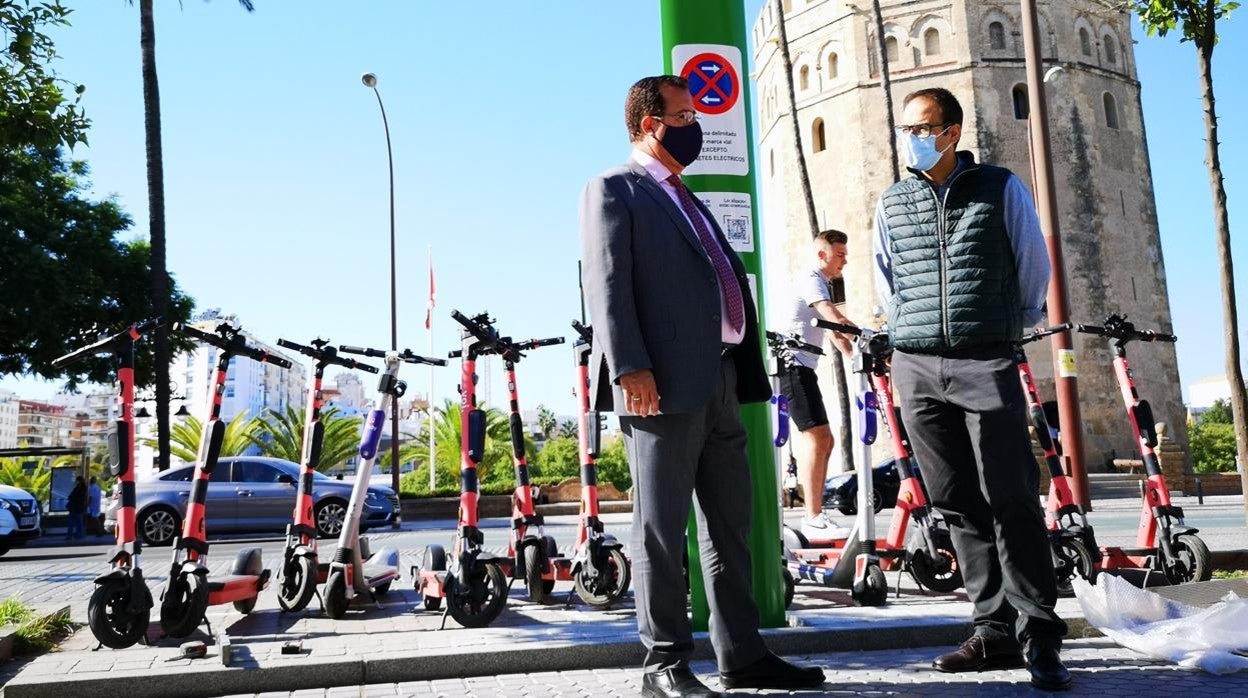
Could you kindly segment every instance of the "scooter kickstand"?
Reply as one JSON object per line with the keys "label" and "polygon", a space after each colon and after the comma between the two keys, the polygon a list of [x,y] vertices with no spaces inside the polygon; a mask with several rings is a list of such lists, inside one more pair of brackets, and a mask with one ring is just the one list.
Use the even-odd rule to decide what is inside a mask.
{"label": "scooter kickstand", "polygon": [[207,627],[208,634],[210,638],[214,636],[211,624],[207,617],[206,613],[202,619],[203,624]]}
{"label": "scooter kickstand", "polygon": [[444,608],[439,629],[439,631],[444,630],[447,617],[449,613],[449,600],[445,608]]}

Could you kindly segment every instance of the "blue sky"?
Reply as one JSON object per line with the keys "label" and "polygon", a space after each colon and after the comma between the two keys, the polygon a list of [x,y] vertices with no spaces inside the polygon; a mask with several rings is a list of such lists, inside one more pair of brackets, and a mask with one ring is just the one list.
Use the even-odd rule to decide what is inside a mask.
{"label": "blue sky", "polygon": [[[248,15],[233,0],[156,2],[157,54],[162,103],[170,270],[200,306],[237,312],[245,326],[271,342],[280,336],[303,342],[319,334],[346,343],[389,345],[388,232],[385,147],[376,101],[358,78],[363,71],[376,72],[390,121],[396,169],[401,343],[424,353],[430,344],[424,328],[427,252],[432,247],[438,283],[437,350],[442,353],[456,342],[447,312],[490,310],[506,333],[521,336],[570,335],[568,321],[578,315],[576,201],[586,178],[625,159],[629,150],[622,122],[622,97],[632,80],[662,70],[657,0],[506,2],[328,2],[324,0],[257,0],[257,12]],[[1184,385],[1221,370],[1223,354],[1218,280],[1194,50],[1174,39],[1148,39],[1136,26],[1136,49]],[[96,195],[115,195],[135,220],[134,236],[147,234],[138,10],[119,0],[70,0],[72,27],[56,33],[62,75],[87,86],[83,104],[93,122],[89,144],[73,154],[90,162]],[[1248,268],[1247,218],[1237,197],[1248,196],[1248,149],[1242,127],[1248,96],[1226,67],[1248,61],[1248,13],[1227,22],[1215,62],[1227,183],[1240,270]],[[520,368],[521,403],[572,413],[570,348],[556,347],[537,351]],[[0,385],[28,396],[49,396],[57,385],[9,378]],[[435,395],[450,398],[457,373],[442,370]],[[412,391],[427,391],[425,370],[408,374]],[[763,0],[747,0],[747,21],[752,22]],[[495,402],[504,400],[501,376],[495,379]],[[1248,277],[1239,295],[1248,299]]]}

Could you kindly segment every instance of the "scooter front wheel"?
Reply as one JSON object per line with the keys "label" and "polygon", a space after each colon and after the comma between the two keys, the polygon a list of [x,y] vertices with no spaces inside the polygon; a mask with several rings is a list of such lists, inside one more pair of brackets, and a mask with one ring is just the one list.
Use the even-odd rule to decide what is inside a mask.
{"label": "scooter front wheel", "polygon": [[575,592],[588,605],[597,609],[607,608],[626,594],[630,580],[630,572],[627,560],[621,550],[612,548],[604,555],[605,569],[600,569],[596,578],[589,578],[583,565],[579,570],[574,580]]}
{"label": "scooter front wheel", "polygon": [[1199,581],[1208,581],[1212,575],[1212,564],[1210,552],[1204,541],[1191,533],[1177,536],[1172,546],[1175,556],[1175,560],[1163,560],[1165,575],[1172,584],[1178,584]]}
{"label": "scooter front wheel", "polygon": [[180,638],[190,635],[202,620],[208,605],[208,588],[202,575],[193,573],[180,573],[170,584],[163,597],[160,614],[160,624],[165,634],[171,637]]}
{"label": "scooter front wheel", "polygon": [[323,596],[326,614],[336,620],[343,618],[346,614],[349,603],[347,596],[347,585],[345,572],[340,568],[331,572],[327,580]]}
{"label": "scooter front wheel", "polygon": [[887,602],[888,586],[883,570],[877,564],[869,564],[864,582],[860,585],[856,581],[852,594],[855,601],[861,606],[882,606]]}
{"label": "scooter front wheel", "polygon": [[150,609],[146,607],[136,613],[130,612],[132,584],[126,579],[113,579],[97,586],[90,599],[88,609],[88,619],[90,628],[93,634],[101,644],[112,649],[124,649],[132,646],[144,636],[150,622]]}
{"label": "scooter front wheel", "polygon": [[1074,595],[1073,580],[1077,575],[1090,583],[1094,582],[1096,570],[1091,553],[1083,542],[1076,538],[1068,538],[1060,541],[1054,551],[1054,564],[1057,581],[1057,589],[1059,596],[1068,597]]}
{"label": "scooter front wheel", "polygon": [[935,529],[931,532],[938,557],[933,559],[925,546],[913,551],[910,560],[910,570],[921,585],[935,592],[945,594],[951,593],[962,587],[964,582],[950,534],[942,529]]}
{"label": "scooter front wheel", "polygon": [[455,621],[465,628],[476,628],[488,626],[501,612],[507,600],[507,582],[500,567],[493,563],[480,563],[476,573],[469,577],[466,587],[462,586],[455,575],[448,575],[446,583],[446,595],[448,612]]}
{"label": "scooter front wheel", "polygon": [[529,544],[523,548],[522,557],[525,573],[525,581],[529,598],[534,603],[541,603],[545,602],[546,592],[542,575],[544,567],[544,559],[537,544]]}
{"label": "scooter front wheel", "polygon": [[289,612],[297,612],[307,607],[315,593],[317,574],[317,562],[315,558],[307,555],[297,557],[287,560],[283,570],[282,580],[278,588],[278,599],[281,610]]}

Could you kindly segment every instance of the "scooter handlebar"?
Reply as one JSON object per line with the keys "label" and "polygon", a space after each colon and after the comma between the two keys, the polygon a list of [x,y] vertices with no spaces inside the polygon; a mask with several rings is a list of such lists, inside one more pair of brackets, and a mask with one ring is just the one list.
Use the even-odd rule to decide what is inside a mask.
{"label": "scooter handlebar", "polygon": [[554,337],[543,339],[534,339],[514,344],[519,350],[529,350],[541,347],[564,344],[566,339],[563,337]]}
{"label": "scooter handlebar", "polygon": [[479,340],[485,343],[493,345],[499,341],[497,333],[485,323],[474,318],[470,318],[464,315],[457,310],[451,310],[451,317],[464,327],[465,329]]}
{"label": "scooter handlebar", "polygon": [[247,357],[259,362],[272,364],[281,368],[290,368],[293,364],[288,360],[247,344],[245,337],[241,335],[240,328],[224,323],[219,324],[215,332],[208,332],[184,323],[176,323],[172,329],[187,335],[226,352]]}
{"label": "scooter handlebar", "polygon": [[[393,352],[399,360],[414,364],[424,364],[438,366],[444,366],[448,364],[445,360],[425,357],[416,354],[408,348],[398,352]],[[344,345],[339,345],[338,350],[345,353],[374,357],[386,358],[391,352],[372,348]],[[377,369],[372,369],[371,373],[376,373]]]}
{"label": "scooter handlebar", "polygon": [[860,337],[863,333],[862,329],[854,326],[828,321],[818,318],[813,318],[809,321],[812,327],[848,334]]}
{"label": "scooter handlebar", "polygon": [[369,348],[350,345],[339,345],[338,350],[345,353],[360,355],[364,356],[384,358],[387,355],[385,351]]}
{"label": "scooter handlebar", "polygon": [[342,366],[348,369],[357,369],[374,374],[379,372],[377,368],[359,362],[354,359],[347,358],[337,355],[337,351],[324,340],[314,340],[313,345],[321,345],[320,347],[303,345],[295,342],[279,338],[277,342],[278,346],[299,352],[319,362]]}
{"label": "scooter handlebar", "polygon": [[401,360],[407,363],[416,364],[421,364],[435,366],[445,366],[449,363],[445,359],[425,357],[414,353],[409,349],[406,349],[398,355]]}
{"label": "scooter handlebar", "polygon": [[593,333],[592,328],[577,320],[573,320],[571,324],[574,329],[585,342],[592,342]]}
{"label": "scooter handlebar", "polygon": [[61,367],[69,365],[83,359],[112,349],[114,345],[123,341],[135,341],[140,337],[148,333],[161,324],[160,318],[153,318],[134,324],[124,330],[100,339],[93,343],[75,350],[54,360],[51,364],[55,367]]}
{"label": "scooter handlebar", "polygon": [[786,346],[790,348],[817,355],[825,355],[822,347],[816,346],[790,337],[784,340]]}
{"label": "scooter handlebar", "polygon": [[1076,324],[1074,327],[1077,332],[1102,336],[1123,341],[1135,340],[1149,342],[1162,342],[1175,343],[1178,339],[1176,335],[1157,332],[1153,330],[1138,330],[1131,326],[1125,327],[1101,326],[1082,324]]}
{"label": "scooter handlebar", "polygon": [[1027,344],[1052,335],[1068,331],[1075,326],[1071,323],[1067,322],[1045,328],[1039,329],[1027,334],[1020,340],[1020,344]]}

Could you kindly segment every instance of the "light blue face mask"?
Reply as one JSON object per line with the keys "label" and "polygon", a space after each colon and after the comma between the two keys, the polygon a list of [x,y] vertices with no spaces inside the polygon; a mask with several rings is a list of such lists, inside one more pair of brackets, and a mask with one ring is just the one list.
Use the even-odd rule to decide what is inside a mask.
{"label": "light blue face mask", "polygon": [[952,144],[941,150],[936,150],[936,139],[952,127],[948,127],[939,134],[934,133],[926,137],[921,137],[914,134],[906,133],[902,145],[906,160],[911,168],[917,170],[925,172],[935,167],[943,155]]}

